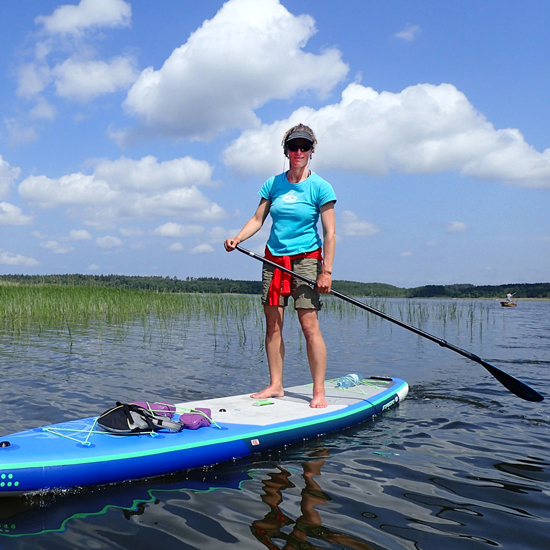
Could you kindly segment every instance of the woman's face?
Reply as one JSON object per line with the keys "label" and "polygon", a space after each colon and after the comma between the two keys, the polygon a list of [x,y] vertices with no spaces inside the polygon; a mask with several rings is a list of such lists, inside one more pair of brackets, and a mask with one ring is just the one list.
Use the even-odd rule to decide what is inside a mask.
{"label": "woman's face", "polygon": [[308,140],[297,139],[293,140],[287,144],[287,151],[289,158],[291,166],[300,167],[307,166],[311,152],[312,144]]}

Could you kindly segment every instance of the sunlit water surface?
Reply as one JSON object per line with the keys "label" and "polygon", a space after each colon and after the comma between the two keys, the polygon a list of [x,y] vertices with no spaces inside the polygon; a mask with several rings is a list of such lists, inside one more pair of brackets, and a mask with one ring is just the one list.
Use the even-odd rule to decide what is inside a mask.
{"label": "sunlit water surface", "polygon": [[[495,548],[545,550],[550,547],[550,398],[541,403],[526,403],[508,392],[480,365],[389,322],[337,301],[328,303],[320,318],[329,353],[329,376],[387,374],[406,379],[412,387],[408,398],[397,408],[359,427],[273,452],[199,471],[177,473],[165,478],[28,498],[0,500],[0,548],[65,549],[119,549],[320,548],[453,550]],[[169,400],[176,402],[244,393],[259,389],[267,380],[261,314],[244,319],[212,316],[166,320],[139,320],[116,327],[79,327],[1,334],[0,436],[42,425],[100,413],[118,400]],[[385,300],[371,305],[477,355],[526,382],[545,395],[550,394],[550,302],[521,302],[516,309],[502,309],[497,302],[464,302]],[[285,327],[286,348],[285,385],[295,385],[310,380],[304,345],[292,311]]]}

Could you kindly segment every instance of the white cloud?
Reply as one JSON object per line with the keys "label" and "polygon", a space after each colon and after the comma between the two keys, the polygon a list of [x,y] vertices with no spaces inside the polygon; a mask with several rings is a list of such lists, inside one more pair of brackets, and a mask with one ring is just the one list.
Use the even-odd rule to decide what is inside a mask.
{"label": "white cloud", "polygon": [[413,256],[413,253],[409,251],[405,251],[400,254],[401,257],[408,257]]}
{"label": "white cloud", "polygon": [[165,193],[148,196],[138,196],[136,201],[125,210],[121,209],[122,214],[134,217],[173,217],[178,215],[185,216],[191,221],[213,221],[226,216],[222,208],[208,199],[195,187],[172,190]]}
{"label": "white cloud", "polygon": [[18,86],[16,92],[18,96],[28,99],[37,98],[37,104],[30,112],[32,118],[53,119],[56,113],[55,108],[40,95],[51,83],[55,88],[56,96],[72,101],[85,102],[106,94],[128,89],[138,76],[137,63],[133,56],[118,56],[108,61],[93,59],[95,53],[87,48],[84,55],[75,52],[64,60],[50,66],[47,58],[40,61],[34,60],[19,67],[17,71]]}
{"label": "white cloud", "polygon": [[114,182],[120,188],[137,191],[149,191],[154,190],[158,191],[193,186],[215,186],[211,179],[213,168],[208,162],[195,159],[189,156],[161,162],[154,156],[148,155],[139,160],[135,160],[124,157],[114,161],[102,161],[96,166],[95,175],[102,180]]}
{"label": "white cloud", "polygon": [[127,89],[137,78],[136,62],[133,57],[116,57],[110,62],[94,60],[78,60],[74,58],[70,58],[55,66],[51,72],[56,90],[56,95],[70,100],[84,102],[105,94]]}
{"label": "white cloud", "polygon": [[178,242],[172,244],[167,248],[171,251],[178,252],[184,250],[184,248],[182,244]]}
{"label": "white cloud", "polygon": [[[31,58],[22,61],[15,71],[17,82],[17,95],[28,100],[36,99],[36,105],[28,112],[32,119],[53,120],[56,115],[56,108],[44,97],[52,84],[57,96],[72,101],[87,102],[101,95],[128,89],[139,74],[134,57],[130,55],[114,56],[109,61],[98,59],[98,54],[93,45],[94,41],[104,40],[105,35],[96,31],[100,29],[131,26],[131,5],[123,0],[82,0],[78,5],[64,5],[57,8],[51,15],[35,17],[35,21],[42,29],[28,40],[34,40]],[[19,142],[30,140],[31,135],[24,136],[19,128]],[[14,135],[18,127],[12,122]]]}
{"label": "white cloud", "polygon": [[190,254],[196,254],[211,253],[215,252],[214,248],[209,244],[202,244],[190,250]]}
{"label": "white cloud", "polygon": [[110,202],[118,198],[118,192],[111,189],[108,183],[92,176],[88,176],[81,173],[74,173],[55,180],[42,175],[38,176],[30,176],[21,182],[19,186],[19,194],[27,200],[37,203],[44,208],[48,208],[66,205],[79,205],[102,204]]}
{"label": "white cloud", "polygon": [[25,63],[18,67],[17,71],[17,79],[18,85],[15,93],[20,97],[23,97],[29,99],[41,93],[48,85],[52,80],[51,72],[49,66],[41,62],[34,61]]}
{"label": "white cloud", "polygon": [[0,202],[0,226],[17,226],[28,225],[33,221],[31,217],[23,214],[20,208],[12,204],[4,202]]}
{"label": "white cloud", "polygon": [[211,228],[209,232],[209,238],[211,242],[216,242],[221,243],[225,241],[226,239],[237,235],[241,228],[226,229],[220,226],[216,226]]}
{"label": "white cloud", "polygon": [[87,269],[89,271],[96,271],[100,269],[100,266],[97,264],[93,263],[89,265]]}
{"label": "white cloud", "polygon": [[123,0],[82,0],[78,5],[63,5],[59,7],[49,16],[39,16],[35,18],[35,23],[40,24],[47,33],[54,34],[77,34],[87,29],[105,27],[126,27],[131,25],[131,5]]}
{"label": "white cloud", "polygon": [[191,35],[185,44],[175,49],[159,71],[151,67],[144,70],[129,92],[124,107],[146,126],[163,135],[209,139],[225,128],[247,128],[258,124],[254,110],[273,99],[287,99],[302,91],[311,90],[324,96],[348,73],[348,66],[342,61],[340,52],[334,48],[325,49],[319,56],[303,51],[303,47],[316,31],[313,19],[308,15],[294,16],[277,0],[228,0],[213,19],[205,21],[201,27]]}
{"label": "white cloud", "polygon": [[32,119],[53,120],[56,115],[56,108],[43,98],[38,98],[36,105],[29,111],[29,114]]}
{"label": "white cloud", "polygon": [[14,118],[10,118],[4,120],[9,136],[10,144],[14,146],[35,141],[38,137],[36,129],[32,126],[27,125]]}
{"label": "white cloud", "polygon": [[0,252],[0,264],[4,265],[17,266],[21,266],[32,267],[40,265],[40,262],[32,258],[26,257],[22,255],[9,252]]}
{"label": "white cloud", "polygon": [[131,227],[129,228],[120,228],[119,233],[124,237],[138,237],[142,236],[145,232],[141,229],[136,227]]}
{"label": "white cloud", "polygon": [[70,216],[84,219],[85,223],[99,227],[103,223],[140,218],[171,217],[182,217],[187,221],[204,221],[221,219],[227,215],[222,208],[210,200],[199,190],[198,186],[212,187],[218,184],[211,179],[212,169],[208,163],[188,157],[161,162],[150,155],[137,161],[123,157],[116,161],[101,161],[96,166],[94,174],[86,175],[79,173],[70,174],[55,180],[44,175],[27,177],[19,186],[19,194],[26,200],[45,208],[68,206]]}
{"label": "white cloud", "polygon": [[356,214],[350,211],[343,211],[340,217],[341,221],[338,228],[338,232],[340,232],[346,236],[370,236],[379,232],[381,228],[370,222],[359,219]]}
{"label": "white cloud", "polygon": [[307,107],[300,108],[286,120],[246,131],[224,151],[224,161],[236,171],[245,174],[263,174],[280,169],[283,152],[279,144],[285,129],[299,122],[310,125],[316,132],[319,142],[312,166],[316,169],[338,169],[381,176],[391,171],[418,174],[436,173],[454,169],[468,176],[481,180],[499,180],[505,183],[536,188],[550,188],[550,148],[540,153],[527,143],[517,129],[496,130],[491,123],[470,104],[465,95],[450,84],[433,85],[423,84],[409,87],[399,93],[384,92],[380,93],[354,82],[343,91],[341,103],[326,106],[316,111]]}
{"label": "white cloud", "polygon": [[40,243],[40,246],[57,254],[65,254],[73,251],[75,248],[67,244],[60,243],[54,240],[51,240]]}
{"label": "white cloud", "polygon": [[[219,226],[215,226],[210,229],[208,233],[208,241],[214,245],[215,249],[224,250],[223,245],[224,241],[237,235],[241,229],[241,227],[229,228],[229,229]],[[269,237],[270,231],[270,224],[265,222],[264,226],[244,243],[244,247],[258,254],[263,254],[265,250],[265,244]]]}
{"label": "white cloud", "polygon": [[464,232],[468,230],[468,226],[466,223],[457,221],[453,221],[453,222],[448,223],[446,227],[446,231],[449,233],[460,233]]}
{"label": "white cloud", "polygon": [[10,164],[2,158],[2,155],[0,155],[0,198],[6,197],[11,190],[13,185],[15,181],[19,176],[20,172],[20,168],[10,166]]}
{"label": "white cloud", "polygon": [[97,238],[95,242],[98,247],[104,249],[109,249],[116,248],[122,246],[122,242],[119,238],[112,236],[104,236],[106,237]]}
{"label": "white cloud", "polygon": [[185,237],[191,235],[196,235],[201,233],[205,230],[202,226],[192,225],[183,225],[173,222],[169,222],[165,224],[158,227],[152,231],[153,236],[168,237],[174,237],[178,238]]}
{"label": "white cloud", "polygon": [[405,41],[414,41],[419,33],[421,28],[417,25],[414,25],[410,23],[407,23],[404,29],[394,34],[394,36],[401,39]]}
{"label": "white cloud", "polygon": [[74,241],[91,240],[92,237],[91,237],[90,233],[86,230],[71,230],[69,233],[69,238]]}

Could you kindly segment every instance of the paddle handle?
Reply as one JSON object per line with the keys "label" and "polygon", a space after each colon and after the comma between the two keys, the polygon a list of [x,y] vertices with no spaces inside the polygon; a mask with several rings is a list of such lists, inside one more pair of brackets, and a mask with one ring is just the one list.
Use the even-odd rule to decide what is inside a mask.
{"label": "paddle handle", "polygon": [[[434,342],[480,364],[506,388],[517,396],[525,400],[533,402],[539,402],[544,400],[543,396],[528,385],[511,375],[478,357],[478,356],[460,348],[422,330],[417,328],[374,308],[364,303],[331,289],[330,294],[393,323]],[[244,248],[237,244],[236,249],[245,254],[251,257],[278,269],[312,285],[316,285],[316,281],[312,280]]]}

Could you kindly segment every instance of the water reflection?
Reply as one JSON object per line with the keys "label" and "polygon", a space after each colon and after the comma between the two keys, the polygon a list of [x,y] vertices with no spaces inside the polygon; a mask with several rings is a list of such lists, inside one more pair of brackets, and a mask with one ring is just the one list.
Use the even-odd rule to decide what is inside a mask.
{"label": "water reflection", "polygon": [[[151,481],[88,489],[77,493],[37,497],[33,500],[0,499],[0,549],[161,548],[286,548],[434,549],[523,548],[546,550],[550,547],[548,520],[550,488],[550,399],[537,405],[519,400],[500,386],[480,366],[409,332],[355,310],[339,313],[327,308],[322,320],[329,353],[330,377],[352,372],[393,375],[408,380],[412,389],[406,401],[374,423],[317,441],[330,451],[311,456],[312,444],[271,455]],[[253,319],[229,316],[222,324],[209,318],[167,326],[162,332],[132,324],[124,335],[72,330],[71,338],[53,331],[16,339],[0,335],[3,382],[0,386],[3,417],[0,434],[97,414],[118,400],[188,401],[250,392],[265,380],[263,332]],[[501,311],[484,304],[473,329],[467,309],[458,320],[451,318],[452,304],[440,314],[435,302],[429,302],[429,315],[421,317],[422,328],[480,356],[546,393],[550,387],[550,302],[521,304],[515,311]],[[288,385],[300,384],[310,376],[298,326],[289,323]],[[388,313],[395,315],[401,303],[388,301]],[[402,307],[408,321],[408,304]],[[418,324],[419,312],[410,324]]]}
{"label": "water reflection", "polygon": [[297,550],[316,549],[321,548],[309,540],[318,539],[360,550],[373,550],[372,546],[360,540],[345,534],[336,532],[323,526],[321,516],[317,508],[326,505],[332,498],[323,490],[317,479],[321,474],[321,469],[329,455],[326,449],[313,453],[324,458],[302,463],[303,472],[301,476],[306,484],[301,492],[301,500],[300,504],[301,514],[295,521],[281,510],[284,491],[297,486],[291,481],[292,474],[280,465],[276,471],[269,474],[267,479],[262,482],[263,493],[261,497],[262,501],[269,506],[269,512],[261,519],[253,521],[251,531],[258,540],[268,548],[279,548],[275,541],[284,541],[282,548]]}
{"label": "water reflection", "polygon": [[523,459],[523,462],[518,461],[513,463],[505,462],[501,462],[495,463],[494,467],[498,470],[530,481],[538,481],[545,482],[548,476],[547,473],[549,464],[543,458],[529,457],[527,459]]}
{"label": "water reflection", "polygon": [[[208,493],[219,490],[239,490],[243,482],[252,479],[246,471],[228,469],[213,476],[208,480],[200,479],[200,474],[191,472],[178,474],[151,481],[115,484],[106,486],[36,494],[17,497],[0,498],[0,549],[2,537],[17,538],[69,530],[73,522],[86,519],[89,524],[93,524],[95,516],[111,515],[109,519],[118,521],[117,513],[121,513],[126,520],[131,520],[136,517],[148,516],[152,527],[156,522],[158,514],[156,507],[163,502],[175,497],[183,501],[189,500],[189,495],[195,493]],[[101,520],[103,524],[108,520]]]}
{"label": "water reflection", "polygon": [[[132,532],[135,527],[152,529],[157,534],[145,536],[147,540],[181,541],[188,548],[211,548],[224,544],[250,545],[250,533],[268,549],[279,548],[301,550],[326,547],[326,543],[337,546],[362,550],[374,550],[372,546],[356,537],[323,526],[321,511],[333,498],[321,487],[321,469],[329,456],[328,449],[322,448],[310,453],[307,460],[301,462],[301,471],[297,468],[286,468],[279,464],[266,470],[221,468],[206,473],[188,472],[150,482],[120,484],[63,493],[52,493],[0,500],[0,548],[4,539],[25,539],[34,535],[46,536],[57,533],[76,532],[86,540],[98,524],[103,526],[116,525],[116,531],[122,535],[125,530]],[[300,515],[294,518],[284,510],[285,491],[291,491],[287,504],[290,509],[298,486],[303,486],[299,499]],[[254,486],[260,472],[266,478],[260,481],[261,490],[245,486],[248,481]],[[260,500],[269,508],[264,516],[259,518]],[[215,501],[210,494],[218,490],[221,494]],[[248,537],[240,527],[248,522]],[[249,502],[246,496],[254,495],[254,502]],[[234,523],[235,516],[239,516],[242,523]]]}

